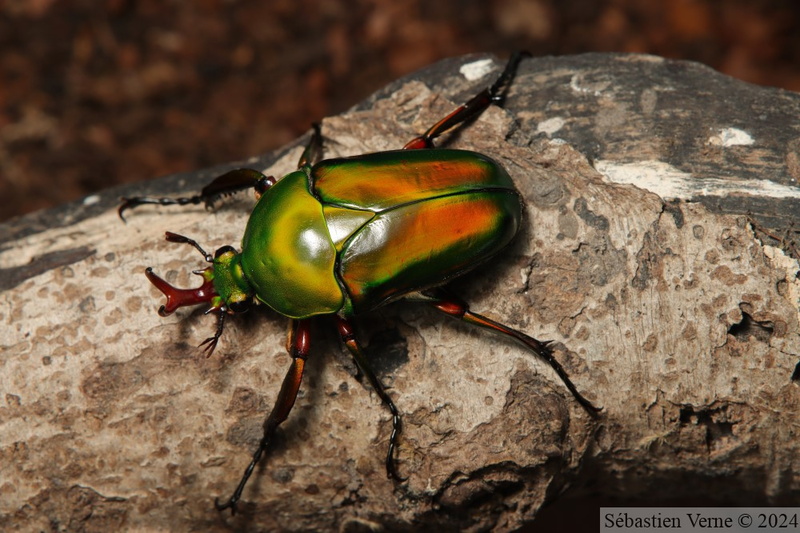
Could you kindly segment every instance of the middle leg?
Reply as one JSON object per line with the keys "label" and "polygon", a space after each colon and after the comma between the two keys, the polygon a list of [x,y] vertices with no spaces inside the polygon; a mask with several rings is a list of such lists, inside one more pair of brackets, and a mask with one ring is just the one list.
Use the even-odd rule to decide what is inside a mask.
{"label": "middle leg", "polygon": [[289,340],[292,363],[285,377],[273,409],[263,424],[263,435],[258,447],[232,496],[224,504],[215,499],[215,506],[219,512],[230,508],[233,515],[236,511],[238,503],[246,484],[263,455],[268,449],[273,439],[278,426],[287,418],[295,402],[300,386],[309,349],[310,339],[310,320],[298,320],[293,322],[292,334]]}

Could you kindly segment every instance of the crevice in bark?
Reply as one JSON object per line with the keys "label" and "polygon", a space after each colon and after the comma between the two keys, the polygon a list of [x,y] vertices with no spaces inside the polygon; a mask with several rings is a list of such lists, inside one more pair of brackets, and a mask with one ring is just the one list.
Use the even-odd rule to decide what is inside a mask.
{"label": "crevice in bark", "polygon": [[727,332],[742,341],[746,341],[750,337],[754,337],[757,341],[768,343],[773,333],[774,329],[771,321],[757,321],[745,311],[742,311],[742,320],[730,326]]}

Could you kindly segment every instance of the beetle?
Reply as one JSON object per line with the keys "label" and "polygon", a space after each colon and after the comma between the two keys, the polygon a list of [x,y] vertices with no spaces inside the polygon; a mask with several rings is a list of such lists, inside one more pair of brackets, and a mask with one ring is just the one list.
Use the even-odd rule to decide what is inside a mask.
{"label": "beetle", "polygon": [[274,438],[278,426],[288,417],[297,397],[311,345],[310,323],[313,316],[330,316],[361,375],[366,378],[392,416],[392,429],[385,461],[387,476],[401,482],[394,457],[401,426],[401,414],[374,373],[355,335],[354,318],[400,298],[427,303],[445,314],[515,339],[549,364],[582,407],[594,417],[600,410],[579,392],[546,343],[470,310],[466,303],[443,290],[443,285],[493,257],[511,241],[519,229],[522,212],[521,198],[506,170],[490,157],[471,151],[435,148],[434,138],[478,116],[493,103],[500,104],[524,54],[514,53],[495,82],[405,145],[403,149],[321,161],[322,141],[320,125],[314,125],[312,135],[300,158],[297,169],[279,180],[251,169],[235,169],[215,179],[196,196],[179,198],[125,197],[117,212],[122,219],[125,210],[145,204],[169,205],[210,204],[219,197],[252,187],[258,198],[246,226],[240,253],[230,246],[220,247],[212,257],[193,239],[167,231],[167,241],[187,244],[199,251],[211,266],[195,272],[204,279],[197,289],[176,289],[147,267],[145,276],[167,297],[158,314],[165,317],[180,307],[209,303],[207,313],[217,314],[217,330],[200,345],[209,357],[222,336],[226,315],[243,313],[254,304],[264,304],[292,321],[287,345],[292,361],[273,407],[264,423],[262,438],[231,497],[223,503],[215,499],[215,508],[235,513],[247,481]]}

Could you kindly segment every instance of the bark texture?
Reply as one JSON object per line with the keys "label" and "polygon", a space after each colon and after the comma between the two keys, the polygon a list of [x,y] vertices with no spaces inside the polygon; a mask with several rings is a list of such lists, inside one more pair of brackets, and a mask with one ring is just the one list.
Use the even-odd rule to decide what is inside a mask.
{"label": "bark texture", "polygon": [[[228,167],[165,178],[3,224],[0,270],[0,529],[91,531],[118,528],[145,530],[468,530],[514,531],[565,490],[657,498],[713,494],[732,503],[797,503],[800,393],[790,378],[798,361],[798,268],[790,232],[800,204],[800,96],[741,83],[696,64],[628,54],[525,59],[503,109],[494,108],[447,140],[447,147],[472,149],[494,157],[508,170],[526,201],[524,225],[514,244],[490,262],[452,285],[476,310],[539,338],[555,340],[556,354],[583,393],[604,409],[599,420],[588,417],[549,368],[516,344],[456,322],[418,304],[396,303],[363,318],[359,334],[405,420],[397,459],[406,484],[387,481],[383,466],[391,420],[377,397],[353,378],[354,368],[328,321],[319,320],[303,389],[273,451],[253,475],[236,518],[213,510],[213,497],[228,497],[250,457],[290,360],[285,351],[286,320],[264,308],[229,322],[215,356],[204,359],[196,345],[214,331],[214,320],[186,309],[165,320],[154,313],[163,298],[142,276],[147,265],[180,287],[200,284],[189,272],[204,265],[195,250],[163,240],[164,230],[191,236],[209,250],[240,240],[253,199],[243,194],[208,212],[200,207],[135,209],[123,225],[114,210],[118,195],[193,193]],[[488,83],[502,64],[477,56],[448,60],[394,84],[347,113],[322,121],[327,157],[398,148]],[[281,151],[242,163],[280,177],[294,168],[305,139]]]}

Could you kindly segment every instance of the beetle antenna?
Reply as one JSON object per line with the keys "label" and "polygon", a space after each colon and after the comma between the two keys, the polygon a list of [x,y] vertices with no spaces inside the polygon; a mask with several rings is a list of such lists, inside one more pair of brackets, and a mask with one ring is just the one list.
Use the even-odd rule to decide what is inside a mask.
{"label": "beetle antenna", "polygon": [[211,254],[209,254],[194,240],[184,236],[167,231],[165,235],[166,235],[166,240],[170,242],[180,243],[184,243],[188,244],[192,246],[196,249],[203,255],[206,262],[213,263],[213,258]]}

